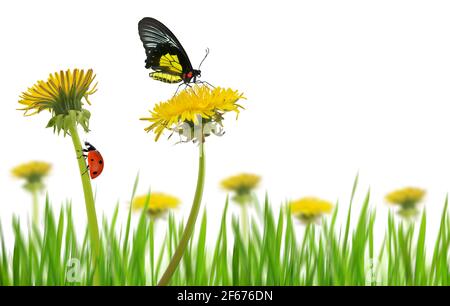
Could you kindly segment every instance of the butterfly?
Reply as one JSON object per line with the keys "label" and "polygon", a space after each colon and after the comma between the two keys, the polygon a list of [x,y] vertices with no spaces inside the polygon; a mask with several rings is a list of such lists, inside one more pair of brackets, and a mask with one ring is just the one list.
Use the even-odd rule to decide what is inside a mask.
{"label": "butterfly", "polygon": [[198,69],[193,69],[192,65],[186,52],[181,44],[175,36],[164,24],[153,18],[145,17],[138,24],[139,35],[144,47],[146,53],[145,68],[154,70],[149,75],[153,79],[167,83],[179,83],[189,85],[191,83],[197,83],[201,75],[200,67],[209,52],[208,50]]}

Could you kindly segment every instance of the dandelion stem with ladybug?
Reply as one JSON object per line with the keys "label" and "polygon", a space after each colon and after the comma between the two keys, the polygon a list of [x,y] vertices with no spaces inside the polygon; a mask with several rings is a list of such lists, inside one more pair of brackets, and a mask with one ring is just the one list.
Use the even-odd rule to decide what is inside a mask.
{"label": "dandelion stem with ladybug", "polygon": [[71,136],[78,163],[84,194],[90,239],[92,249],[94,268],[94,284],[98,284],[98,271],[96,267],[96,261],[99,255],[100,249],[100,241],[97,217],[90,178],[87,172],[87,166],[83,156],[83,150],[78,132],[78,126],[81,126],[85,132],[89,132],[89,126],[90,112],[84,108],[85,103],[90,104],[88,97],[92,94],[96,92],[96,84],[93,85],[95,76],[91,68],[87,71],[76,69],[73,70],[61,71],[50,75],[47,81],[39,81],[21,95],[19,101],[24,107],[20,109],[24,111],[26,116],[33,115],[45,110],[50,111],[52,116],[46,127],[51,127],[59,135],[62,131],[64,136],[69,135]]}

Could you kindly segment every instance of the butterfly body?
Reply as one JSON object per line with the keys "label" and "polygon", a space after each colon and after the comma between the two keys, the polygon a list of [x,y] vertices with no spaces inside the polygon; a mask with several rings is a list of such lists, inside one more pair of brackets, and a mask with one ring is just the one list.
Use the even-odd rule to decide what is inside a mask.
{"label": "butterfly body", "polygon": [[164,24],[153,18],[145,17],[139,22],[138,27],[139,35],[144,47],[147,56],[145,68],[153,70],[150,75],[150,78],[167,83],[178,83],[182,82],[186,84],[195,83],[201,75],[201,71],[193,68],[188,56],[182,45],[175,36]]}

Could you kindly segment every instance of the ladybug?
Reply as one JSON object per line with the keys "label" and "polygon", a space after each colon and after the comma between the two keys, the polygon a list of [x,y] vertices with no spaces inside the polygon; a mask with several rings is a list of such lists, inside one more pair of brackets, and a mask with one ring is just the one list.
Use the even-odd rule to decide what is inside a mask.
{"label": "ladybug", "polygon": [[89,172],[91,179],[94,179],[99,176],[102,172],[104,167],[104,163],[103,158],[99,151],[92,145],[88,142],[86,140],[85,145],[87,148],[83,149],[83,152],[85,152],[88,154],[83,154],[83,156],[86,160],[87,157],[88,166],[86,171],[89,170]]}

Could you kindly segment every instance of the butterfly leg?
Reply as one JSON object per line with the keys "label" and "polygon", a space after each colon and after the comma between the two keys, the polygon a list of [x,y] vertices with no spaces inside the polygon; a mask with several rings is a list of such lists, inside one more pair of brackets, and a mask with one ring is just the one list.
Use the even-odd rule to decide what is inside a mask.
{"label": "butterfly leg", "polygon": [[177,94],[179,89],[184,83],[180,83],[182,84],[179,84],[173,96],[173,97],[177,95],[175,94]]}
{"label": "butterfly leg", "polygon": [[195,90],[194,90],[192,85],[188,84],[186,84],[186,87],[189,87],[192,91],[194,94],[194,95],[198,97],[198,96]]}
{"label": "butterfly leg", "polygon": [[[192,86],[188,83],[181,83],[177,88],[177,89],[174,94],[173,97],[176,96],[177,92],[178,94],[179,89],[182,85],[186,85],[185,86],[184,90],[186,90],[187,86],[188,87],[192,89]],[[195,92],[194,93],[195,95]]]}
{"label": "butterfly leg", "polygon": [[201,85],[205,84],[213,89],[217,88],[208,82],[206,81],[197,80],[199,81],[196,81],[196,84],[203,84]]}

